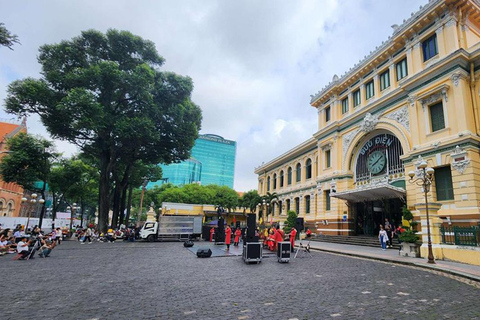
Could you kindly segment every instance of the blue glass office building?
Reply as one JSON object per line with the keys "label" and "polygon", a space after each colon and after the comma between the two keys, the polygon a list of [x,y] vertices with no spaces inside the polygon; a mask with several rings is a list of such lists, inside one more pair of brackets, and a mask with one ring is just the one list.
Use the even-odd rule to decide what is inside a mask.
{"label": "blue glass office building", "polygon": [[159,181],[149,183],[146,188],[151,188],[156,185],[160,185],[167,182],[177,185],[182,185],[192,183],[199,183],[203,185],[213,184],[220,185],[224,185],[233,188],[236,151],[236,141],[227,140],[220,136],[211,134],[199,135],[195,143],[189,160],[180,163],[167,165],[161,165],[163,172],[163,179]]}

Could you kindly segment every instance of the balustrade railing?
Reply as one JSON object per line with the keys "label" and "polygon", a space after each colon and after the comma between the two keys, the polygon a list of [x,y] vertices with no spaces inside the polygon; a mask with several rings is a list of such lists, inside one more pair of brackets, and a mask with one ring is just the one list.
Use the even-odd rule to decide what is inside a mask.
{"label": "balustrade railing", "polygon": [[461,227],[457,226],[449,226],[445,227],[443,226],[440,228],[442,240],[442,243],[463,246],[480,246],[480,226]]}

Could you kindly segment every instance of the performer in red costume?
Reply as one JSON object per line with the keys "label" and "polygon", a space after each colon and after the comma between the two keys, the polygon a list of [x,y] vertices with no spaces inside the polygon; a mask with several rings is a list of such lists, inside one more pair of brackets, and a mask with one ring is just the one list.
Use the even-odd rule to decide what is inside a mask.
{"label": "performer in red costume", "polygon": [[227,225],[225,231],[226,238],[225,240],[225,244],[227,245],[227,249],[228,251],[231,243],[231,236],[232,232],[231,228]]}
{"label": "performer in red costume", "polygon": [[239,240],[241,235],[241,231],[240,228],[237,227],[237,228],[234,234],[235,236],[234,242],[234,246],[238,246],[239,244]]}
{"label": "performer in red costume", "polygon": [[277,228],[275,231],[274,237],[275,245],[275,250],[276,252],[277,248],[278,243],[283,241],[284,234],[282,230],[279,229],[281,228]]}
{"label": "performer in red costume", "polygon": [[294,251],[295,239],[297,232],[297,231],[294,227],[291,229],[290,236],[291,249],[292,253]]}
{"label": "performer in red costume", "polygon": [[213,227],[210,229],[210,242],[214,241],[213,240],[213,236],[215,231]]}

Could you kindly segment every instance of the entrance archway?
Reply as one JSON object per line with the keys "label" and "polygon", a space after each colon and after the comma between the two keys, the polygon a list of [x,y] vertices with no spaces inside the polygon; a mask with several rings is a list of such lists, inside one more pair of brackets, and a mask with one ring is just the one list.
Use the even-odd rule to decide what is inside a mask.
{"label": "entrance archway", "polygon": [[397,224],[401,223],[402,208],[405,200],[405,171],[402,159],[403,149],[401,141],[393,134],[385,130],[375,130],[366,135],[356,144],[356,148],[350,161],[350,167],[354,172],[353,188],[336,193],[331,195],[348,202],[350,210],[350,217],[353,221],[353,233],[359,235],[377,235],[380,227],[384,224],[386,218],[391,223]]}

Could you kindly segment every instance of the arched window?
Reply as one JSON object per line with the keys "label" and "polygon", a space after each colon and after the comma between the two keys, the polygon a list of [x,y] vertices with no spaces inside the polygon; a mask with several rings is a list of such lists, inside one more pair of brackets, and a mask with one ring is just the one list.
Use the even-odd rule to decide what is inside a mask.
{"label": "arched window", "polygon": [[279,211],[279,215],[283,214],[282,213],[282,205],[283,205],[282,201],[279,201],[278,204]]}
{"label": "arched window", "polygon": [[267,179],[267,191],[270,191],[270,175]]}
{"label": "arched window", "polygon": [[295,205],[295,212],[298,216],[299,215],[300,207],[300,202],[298,197],[294,199]]}
{"label": "arched window", "polygon": [[287,212],[290,211],[291,205],[291,203],[290,199],[288,199],[286,200],[287,204]]}
{"label": "arched window", "polygon": [[289,166],[288,171],[287,184],[290,185],[292,184],[292,168],[290,167]]}
{"label": "arched window", "polygon": [[300,182],[301,180],[301,165],[299,162],[296,166],[296,182]]}
{"label": "arched window", "polygon": [[307,159],[306,166],[306,179],[311,179],[312,175],[312,163],[310,159]]}
{"label": "arched window", "polygon": [[273,189],[274,191],[277,187],[277,176],[275,173],[273,176]]}
{"label": "arched window", "polygon": [[310,214],[310,196],[308,195],[306,196],[305,197],[305,212],[306,214]]}
{"label": "arched window", "polygon": [[284,173],[283,169],[280,173],[280,187],[281,189],[284,185]]}

